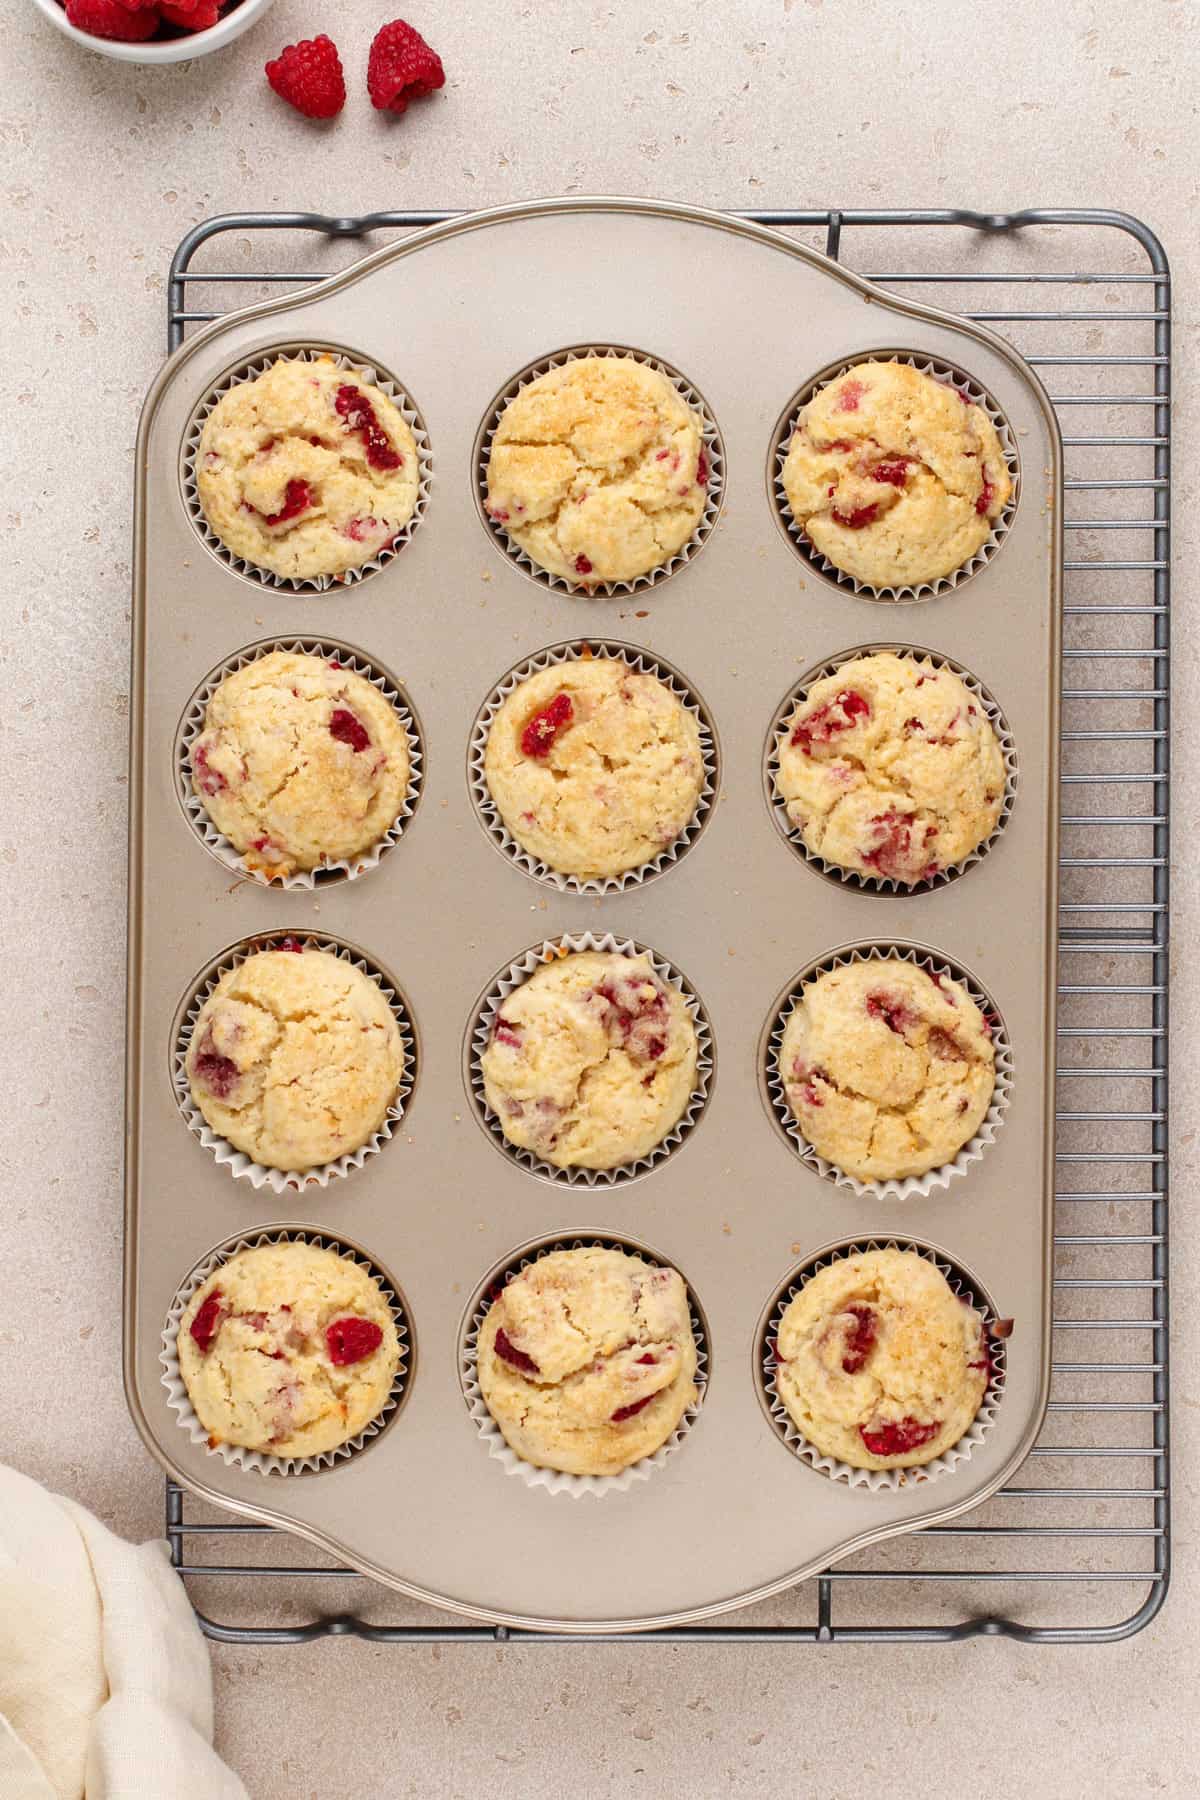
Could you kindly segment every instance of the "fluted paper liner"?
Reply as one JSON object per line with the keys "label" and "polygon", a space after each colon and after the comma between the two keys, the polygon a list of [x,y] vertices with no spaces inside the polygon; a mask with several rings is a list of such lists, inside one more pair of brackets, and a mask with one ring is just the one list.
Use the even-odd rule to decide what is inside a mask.
{"label": "fluted paper liner", "polygon": [[[475,1007],[475,1021],[469,1029],[464,1057],[466,1083],[478,1120],[497,1147],[516,1164],[543,1178],[561,1185],[579,1185],[593,1188],[617,1185],[640,1177],[677,1149],[705,1110],[716,1061],[709,1022],[701,1000],[686,978],[653,950],[633,940],[587,932],[567,935],[532,946],[496,977]],[[698,1053],[694,1087],[680,1119],[651,1151],[633,1162],[599,1170],[577,1167],[560,1168],[509,1142],[500,1121],[487,1102],[480,1060],[491,1039],[494,1018],[510,994],[541,966],[579,951],[613,952],[630,957],[645,956],[660,979],[681,994],[696,1032]]]}
{"label": "fluted paper liner", "polygon": [[[433,471],[428,435],[422,417],[398,379],[372,361],[347,354],[330,346],[285,343],[234,368],[209,392],[190,418],[181,451],[180,477],[185,505],[196,531],[213,554],[235,572],[272,589],[299,593],[325,591],[357,582],[390,563],[418,529],[428,504]],[[337,367],[362,378],[385,395],[395,405],[412,432],[418,453],[418,487],[412,515],[397,531],[391,543],[369,559],[338,574],[298,578],[281,576],[233,553],[211,527],[201,503],[196,482],[195,460],[205,423],[216,405],[231,388],[258,377],[280,359],[315,361],[329,356]]]}
{"label": "fluted paper liner", "polygon": [[460,1374],[469,1413],[492,1458],[500,1462],[508,1475],[520,1477],[529,1489],[542,1489],[551,1494],[567,1493],[575,1498],[627,1491],[633,1484],[647,1480],[682,1442],[699,1415],[707,1377],[708,1352],[706,1328],[686,1279],[691,1325],[697,1348],[696,1400],[686,1408],[677,1426],[660,1448],[613,1476],[576,1475],[531,1464],[511,1449],[485,1404],[478,1379],[477,1362],[478,1334],[499,1290],[528,1265],[555,1251],[593,1247],[617,1250],[659,1267],[675,1267],[640,1247],[619,1240],[589,1233],[545,1242],[515,1259],[496,1276],[474,1306],[460,1350]]}
{"label": "fluted paper liner", "polygon": [[[1006,1341],[988,1336],[986,1329],[997,1321],[995,1311],[987,1300],[976,1295],[974,1285],[965,1273],[925,1246],[913,1241],[888,1238],[849,1244],[827,1253],[794,1275],[773,1302],[760,1342],[756,1362],[764,1402],[774,1429],[795,1456],[814,1470],[849,1487],[874,1492],[901,1490],[916,1483],[928,1483],[955,1470],[968,1460],[994,1422],[1003,1391],[1006,1371]],[[776,1358],[775,1347],[784,1312],[811,1277],[837,1260],[882,1248],[916,1252],[939,1269],[956,1295],[983,1316],[991,1366],[988,1384],[973,1421],[958,1442],[926,1464],[883,1470],[859,1468],[820,1451],[804,1437],[778,1394],[775,1383]]]}
{"label": "fluted paper liner", "polygon": [[[860,597],[887,602],[903,602],[929,599],[953,590],[990,561],[1006,539],[1020,494],[1020,471],[1015,442],[1009,423],[990,394],[961,368],[941,360],[902,352],[865,351],[812,378],[791,401],[777,427],[771,453],[769,471],[771,495],[780,524],[797,554],[816,571]],[[818,391],[865,361],[903,363],[932,378],[966,392],[972,402],[986,412],[996,430],[1012,484],[1010,498],[992,524],[992,530],[980,549],[958,568],[935,580],[896,587],[871,585],[840,569],[817,549],[795,519],[783,485],[783,468],[800,413]]]}
{"label": "fluted paper liner", "polygon": [[[864,892],[912,895],[929,892],[954,880],[981,861],[998,840],[1007,825],[1014,806],[1019,764],[1014,738],[998,702],[971,671],[943,654],[900,643],[877,642],[847,650],[809,670],[792,689],[775,713],[769,732],[763,777],[777,828],[801,857],[826,877]],[[928,662],[957,676],[967,688],[994,729],[1004,762],[1005,784],[1000,812],[991,833],[960,861],[939,869],[935,876],[912,885],[883,875],[868,875],[828,860],[806,845],[801,828],[791,822],[778,787],[779,761],[793,713],[816,683],[863,658],[880,653],[889,653],[905,660]]]}
{"label": "fluted paper liner", "polygon": [[[695,843],[711,816],[718,779],[718,757],[713,724],[704,704],[680,673],[649,652],[619,641],[579,639],[552,646],[514,667],[497,685],[479,711],[471,731],[468,759],[471,792],[478,814],[493,843],[526,874],[561,891],[590,895],[617,893],[651,879],[668,869]],[[585,660],[619,660],[634,672],[650,675],[659,680],[693,717],[698,727],[704,779],[693,814],[676,839],[654,858],[617,875],[585,879],[558,871],[524,849],[509,831],[489,790],[485,768],[487,745],[494,720],[508,698],[525,680],[553,665]]]}
{"label": "fluted paper liner", "polygon": [[[187,820],[206,849],[234,874],[262,885],[290,891],[311,891],[341,879],[352,880],[369,872],[399,840],[418,803],[424,772],[422,740],[412,708],[401,686],[357,650],[332,640],[284,638],[263,640],[240,650],[210,671],[189,700],[177,730],[174,753],[175,789]],[[369,681],[389,703],[405,732],[409,761],[408,784],[399,812],[378,840],[350,858],[323,861],[311,870],[297,870],[284,877],[272,877],[248,864],[226,836],[217,829],[191,779],[191,751],[196,740],[204,729],[206,708],[226,677],[274,652],[302,653],[326,662],[337,661],[342,668]]]}
{"label": "fluted paper liner", "polygon": [[[382,1148],[404,1116],[417,1076],[417,1049],[415,1032],[405,998],[373,963],[344,942],[305,931],[281,929],[248,937],[224,955],[211,973],[201,978],[186,1004],[172,1045],[171,1076],[177,1102],[187,1127],[235,1178],[247,1180],[256,1189],[267,1186],[277,1195],[315,1185],[326,1188],[333,1179],[346,1176]],[[362,1146],[328,1163],[303,1170],[281,1170],[258,1163],[244,1151],[238,1149],[210,1126],[192,1097],[185,1061],[198,1014],[224,974],[256,954],[276,948],[286,939],[336,955],[375,981],[381,987],[400,1032],[404,1065],[400,1081],[383,1123]]]}
{"label": "fluted paper liner", "polygon": [[[390,1280],[371,1261],[327,1233],[305,1229],[273,1228],[243,1236],[211,1253],[191,1271],[172,1302],[162,1333],[162,1347],[159,1357],[168,1404],[193,1444],[203,1444],[210,1454],[219,1455],[226,1464],[258,1473],[288,1475],[326,1469],[342,1463],[379,1435],[396,1412],[406,1392],[412,1363],[411,1341],[406,1311]],[[209,1435],[196,1414],[181,1373],[177,1342],[182,1316],[193,1295],[211,1274],[242,1251],[285,1242],[298,1242],[333,1250],[371,1275],[388,1301],[399,1342],[399,1361],[389,1394],[380,1411],[358,1435],[333,1449],[308,1457],[285,1457],[224,1442],[210,1444]]]}
{"label": "fluted paper liner", "polygon": [[[624,346],[594,345],[576,346],[540,360],[517,375],[494,400],[477,435],[475,454],[476,502],[485,527],[506,555],[527,575],[553,590],[590,597],[609,597],[641,592],[662,582],[685,565],[705,543],[720,513],[724,491],[724,450],[719,430],[708,403],[690,381],[672,366],[648,354]],[[534,380],[571,362],[592,357],[633,360],[660,373],[672,384],[689,407],[700,417],[703,442],[710,463],[705,508],[690,538],[673,556],[633,579],[614,582],[574,582],[541,566],[486,511],[488,467],[493,440],[503,412],[514,398]]]}
{"label": "fluted paper liner", "polygon": [[[849,947],[815,963],[793,982],[774,1009],[768,1032],[762,1073],[773,1117],[806,1165],[823,1178],[862,1197],[902,1201],[918,1196],[927,1198],[962,1176],[985,1154],[1000,1127],[1009,1104],[1013,1078],[1013,1057],[1006,1029],[995,1004],[972,976],[946,959],[901,942],[884,941]],[[961,984],[989,1022],[995,1059],[995,1083],[989,1107],[977,1131],[949,1162],[920,1175],[866,1182],[847,1173],[813,1149],[790,1108],[779,1066],[779,1051],[786,1025],[804,990],[827,971],[857,962],[881,959],[905,960],[932,974],[945,976]]]}

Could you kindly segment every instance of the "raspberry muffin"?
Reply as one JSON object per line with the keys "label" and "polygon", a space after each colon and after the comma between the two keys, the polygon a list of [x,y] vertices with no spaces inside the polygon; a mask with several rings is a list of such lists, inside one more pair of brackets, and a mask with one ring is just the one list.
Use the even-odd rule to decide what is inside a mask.
{"label": "raspberry muffin", "polygon": [[1004,759],[996,734],[975,697],[957,675],[924,659],[908,659],[888,652],[855,658],[810,688],[789,719],[779,753],[777,790],[809,850],[839,867],[913,886],[962,861],[993,833],[1001,812],[1005,786]]}
{"label": "raspberry muffin", "polygon": [[236,384],[221,397],[204,424],[194,462],[200,504],[213,532],[235,556],[284,578],[296,580],[339,575],[379,555],[412,517],[418,496],[419,464],[414,436],[395,403],[363,377],[324,357],[315,360],[282,358],[256,378]]}
{"label": "raspberry muffin", "polygon": [[931,1461],[954,1446],[975,1419],[989,1383],[991,1364],[984,1318],[956,1295],[937,1267],[917,1252],[886,1248],[839,1258],[806,1280],[782,1316],[776,1339],[775,1389],[799,1432],[819,1451],[859,1469],[911,1468]]}
{"label": "raspberry muffin", "polygon": [[961,567],[982,548],[1013,490],[1007,463],[991,419],[965,392],[902,363],[866,361],[821,388],[800,413],[783,468],[783,484],[793,518],[818,551],[834,565],[865,584],[883,589],[933,582]]}
{"label": "raspberry muffin", "polygon": [[478,1338],[478,1376],[484,1402],[509,1446],[530,1464],[579,1475],[612,1476],[655,1452],[667,1441],[696,1397],[697,1354],[685,1284],[678,1273],[617,1250],[589,1247],[548,1253],[508,1282],[488,1311]]}
{"label": "raspberry muffin", "polygon": [[826,971],[804,988],[786,1023],[778,1055],[778,1069],[792,1113],[814,1151],[844,1172],[866,1182],[919,1176],[950,1162],[980,1128],[995,1086],[995,1062],[990,1025],[962,984],[892,956],[855,962]]}
{"label": "raspberry muffin", "polygon": [[404,1050],[397,1022],[378,983],[339,956],[299,946],[259,952],[223,975],[197,1017],[185,1059],[193,1101],[211,1128],[259,1164],[293,1172],[320,1166],[360,1148],[383,1124],[404,1070]]}
{"label": "raspberry muffin", "polygon": [[225,677],[207,705],[204,728],[192,744],[190,758],[193,789],[214,825],[242,855],[248,868],[270,879],[355,857],[375,844],[397,817],[407,793],[411,763],[405,729],[389,701],[363,676],[311,655],[276,650]]}
{"label": "raspberry muffin", "polygon": [[557,871],[583,879],[614,876],[652,860],[676,840],[693,816],[705,777],[697,719],[661,681],[608,657],[593,657],[552,666],[524,680],[504,702],[491,724],[485,756],[487,786],[507,829],[524,850]]}
{"label": "raspberry muffin", "polygon": [[192,1296],[180,1323],[177,1344],[181,1375],[194,1409],[213,1447],[223,1442],[286,1457],[308,1457],[329,1451],[357,1436],[384,1408],[399,1364],[399,1345],[391,1308],[376,1280],[363,1267],[331,1250],[300,1242],[284,1242],[240,1251],[215,1270]]}
{"label": "raspberry muffin", "polygon": [[629,357],[577,358],[533,380],[509,401],[502,412],[488,458],[486,511],[537,565],[578,585],[631,580],[670,560],[689,539],[703,515],[709,472],[700,419],[665,375]]}
{"label": "raspberry muffin", "polygon": [[580,951],[540,967],[503,1001],[481,1062],[486,1098],[509,1142],[560,1168],[606,1169],[634,1162],[649,1154],[677,1124],[694,1090],[698,1057],[697,1033],[681,994],[658,977],[646,956]]}

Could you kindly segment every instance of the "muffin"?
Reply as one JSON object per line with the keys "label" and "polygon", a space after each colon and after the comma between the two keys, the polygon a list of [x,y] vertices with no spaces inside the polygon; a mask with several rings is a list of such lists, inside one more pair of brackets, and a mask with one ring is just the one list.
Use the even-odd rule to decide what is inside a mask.
{"label": "muffin", "polygon": [[223,975],[198,1014],[185,1059],[192,1099],[211,1128],[261,1165],[288,1171],[312,1169],[358,1149],[382,1126],[404,1070],[404,1051],[398,1025],[378,983],[338,955],[299,946],[255,953]]}
{"label": "muffin", "polygon": [[303,1242],[282,1242],[239,1251],[210,1274],[189,1301],[181,1319],[177,1343],[181,1375],[193,1407],[213,1446],[223,1442],[286,1457],[308,1457],[329,1451],[357,1436],[384,1408],[398,1367],[400,1351],[391,1308],[373,1275],[346,1256]]}
{"label": "muffin", "polygon": [[957,675],[928,661],[883,652],[854,659],[811,687],[791,715],[778,756],[777,790],[809,850],[827,861],[869,878],[890,878],[911,887],[965,860],[996,828],[1004,798],[1005,765],[998,739],[980,704]]}
{"label": "muffin", "polygon": [[995,1060],[989,1023],[962,984],[895,957],[878,957],[830,969],[805,986],[786,1023],[778,1055],[778,1069],[792,1113],[813,1150],[842,1171],[865,1182],[918,1176],[950,1162],[980,1128],[995,1086]]}
{"label": "muffin", "polygon": [[397,818],[409,787],[410,761],[406,730],[391,704],[369,680],[336,664],[307,654],[275,650],[225,677],[207,704],[204,727],[190,748],[192,786],[213,824],[233,845],[251,869],[270,879],[352,858],[373,846]]}
{"label": "muffin", "polygon": [[539,967],[501,1004],[481,1063],[486,1098],[510,1143],[559,1168],[607,1169],[634,1162],[649,1154],[678,1123],[694,1089],[698,1056],[697,1033],[681,994],[658,977],[646,956],[579,951]]}
{"label": "muffin", "polygon": [[338,575],[380,555],[412,517],[418,497],[419,463],[414,435],[394,402],[359,374],[340,367],[330,356],[314,360],[281,358],[256,378],[236,384],[222,395],[205,422],[194,462],[199,500],[211,529],[233,555],[284,578],[299,580]]}
{"label": "muffin", "polygon": [[630,357],[588,357],[569,361],[528,383],[506,404],[493,437],[487,469],[487,512],[535,563],[577,585],[630,581],[670,560],[690,538],[704,512],[709,471],[700,419],[664,374]]}
{"label": "muffin", "polygon": [[658,1450],[676,1429],[686,1409],[696,1401],[697,1354],[685,1284],[678,1273],[617,1250],[589,1247],[553,1252],[534,1261],[507,1283],[491,1306],[479,1331],[477,1365],[482,1398],[509,1446],[528,1463],[572,1474],[610,1477]]}
{"label": "muffin", "polygon": [[982,1315],[956,1295],[938,1268],[920,1253],[892,1248],[856,1253],[836,1260],[808,1278],[783,1313],[776,1339],[775,1389],[801,1435],[819,1451],[856,1468],[881,1470],[926,1464],[953,1447],[974,1421],[990,1380],[991,1362]]}
{"label": "muffin", "polygon": [[865,361],[821,388],[801,411],[783,467],[783,485],[794,520],[828,562],[865,584],[882,589],[937,581],[968,562],[984,545],[1013,490],[1008,466],[995,429],[987,413],[964,392],[902,363]]}
{"label": "muffin", "polygon": [[556,664],[527,678],[507,697],[491,723],[485,755],[485,774],[489,790],[507,830],[525,851],[559,872],[585,879],[614,876],[650,861],[675,842],[693,816],[705,778],[697,718],[656,676],[633,671],[624,662],[604,656]]}

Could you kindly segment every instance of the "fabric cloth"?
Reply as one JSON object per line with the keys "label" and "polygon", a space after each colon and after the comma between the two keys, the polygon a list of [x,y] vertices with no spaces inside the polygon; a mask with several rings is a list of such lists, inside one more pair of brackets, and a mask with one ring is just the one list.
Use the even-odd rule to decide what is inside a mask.
{"label": "fabric cloth", "polygon": [[0,1795],[9,1800],[231,1800],[247,1800],[246,1789],[212,1750],[212,1685],[206,1646],[162,1542],[128,1545],[72,1500],[52,1495],[14,1470],[0,1467]]}

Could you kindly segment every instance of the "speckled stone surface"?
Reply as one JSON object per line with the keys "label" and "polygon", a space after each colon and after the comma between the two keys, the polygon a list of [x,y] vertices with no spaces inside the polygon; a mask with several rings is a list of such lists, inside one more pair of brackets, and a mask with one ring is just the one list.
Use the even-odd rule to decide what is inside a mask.
{"label": "speckled stone surface", "polygon": [[[443,54],[448,87],[398,121],[372,113],[362,88],[367,44],[388,9],[355,0],[336,10],[285,0],[233,48],[196,63],[150,71],[99,60],[54,34],[27,0],[0,0],[8,69],[0,98],[0,261],[6,298],[2,358],[0,837],[7,998],[0,1019],[0,1169],[6,1256],[0,1296],[0,1454],[136,1538],[161,1530],[162,1480],[127,1419],[120,1383],[121,1112],[131,475],[136,410],[162,356],[166,263],[183,230],[209,213],[248,208],[471,207],[559,190],[657,194],[721,206],[1114,205],[1144,216],[1167,242],[1178,280],[1176,717],[1191,719],[1200,697],[1193,575],[1197,557],[1197,179],[1194,154],[1198,13],[1191,0],[1130,0],[1115,12],[1087,0],[1017,1],[987,23],[957,0],[898,7],[893,0],[608,0],[492,0],[485,8],[427,0],[404,11]],[[1194,1792],[1197,1434],[1200,1394],[1195,1309],[1180,1304],[1174,1330],[1177,1550],[1175,1588],[1160,1619],[1130,1644],[1081,1650],[986,1641],[950,1647],[377,1647],[337,1640],[299,1649],[214,1648],[219,1744],[258,1800],[449,1796],[810,1794],[845,1800],[939,1767],[975,1793],[1023,1791],[1045,1800]],[[1178,741],[1174,1284],[1186,1303],[1198,1277],[1192,1196],[1200,1175],[1193,1021],[1200,1010],[1196,865],[1188,839],[1200,806],[1194,737]],[[312,128],[268,93],[260,65],[284,43],[325,28],[338,37],[353,99],[334,126]],[[875,1623],[910,1615],[914,1597],[900,1584],[846,1594],[849,1616]],[[1097,1553],[1102,1566],[1137,1568],[1149,1546],[1114,1538]],[[282,1582],[266,1592],[267,1615],[296,1620],[305,1604]],[[1037,1595],[1039,1617],[1062,1616],[1078,1600],[1047,1583]],[[361,1602],[362,1591],[336,1582],[320,1591],[330,1610]],[[1048,1566],[1056,1546],[1029,1539],[1025,1567]],[[333,256],[287,247],[297,266],[333,266]],[[29,1393],[56,1395],[50,1421]],[[974,251],[960,239],[950,252],[965,268]],[[385,1596],[369,1612],[396,1616]]]}

